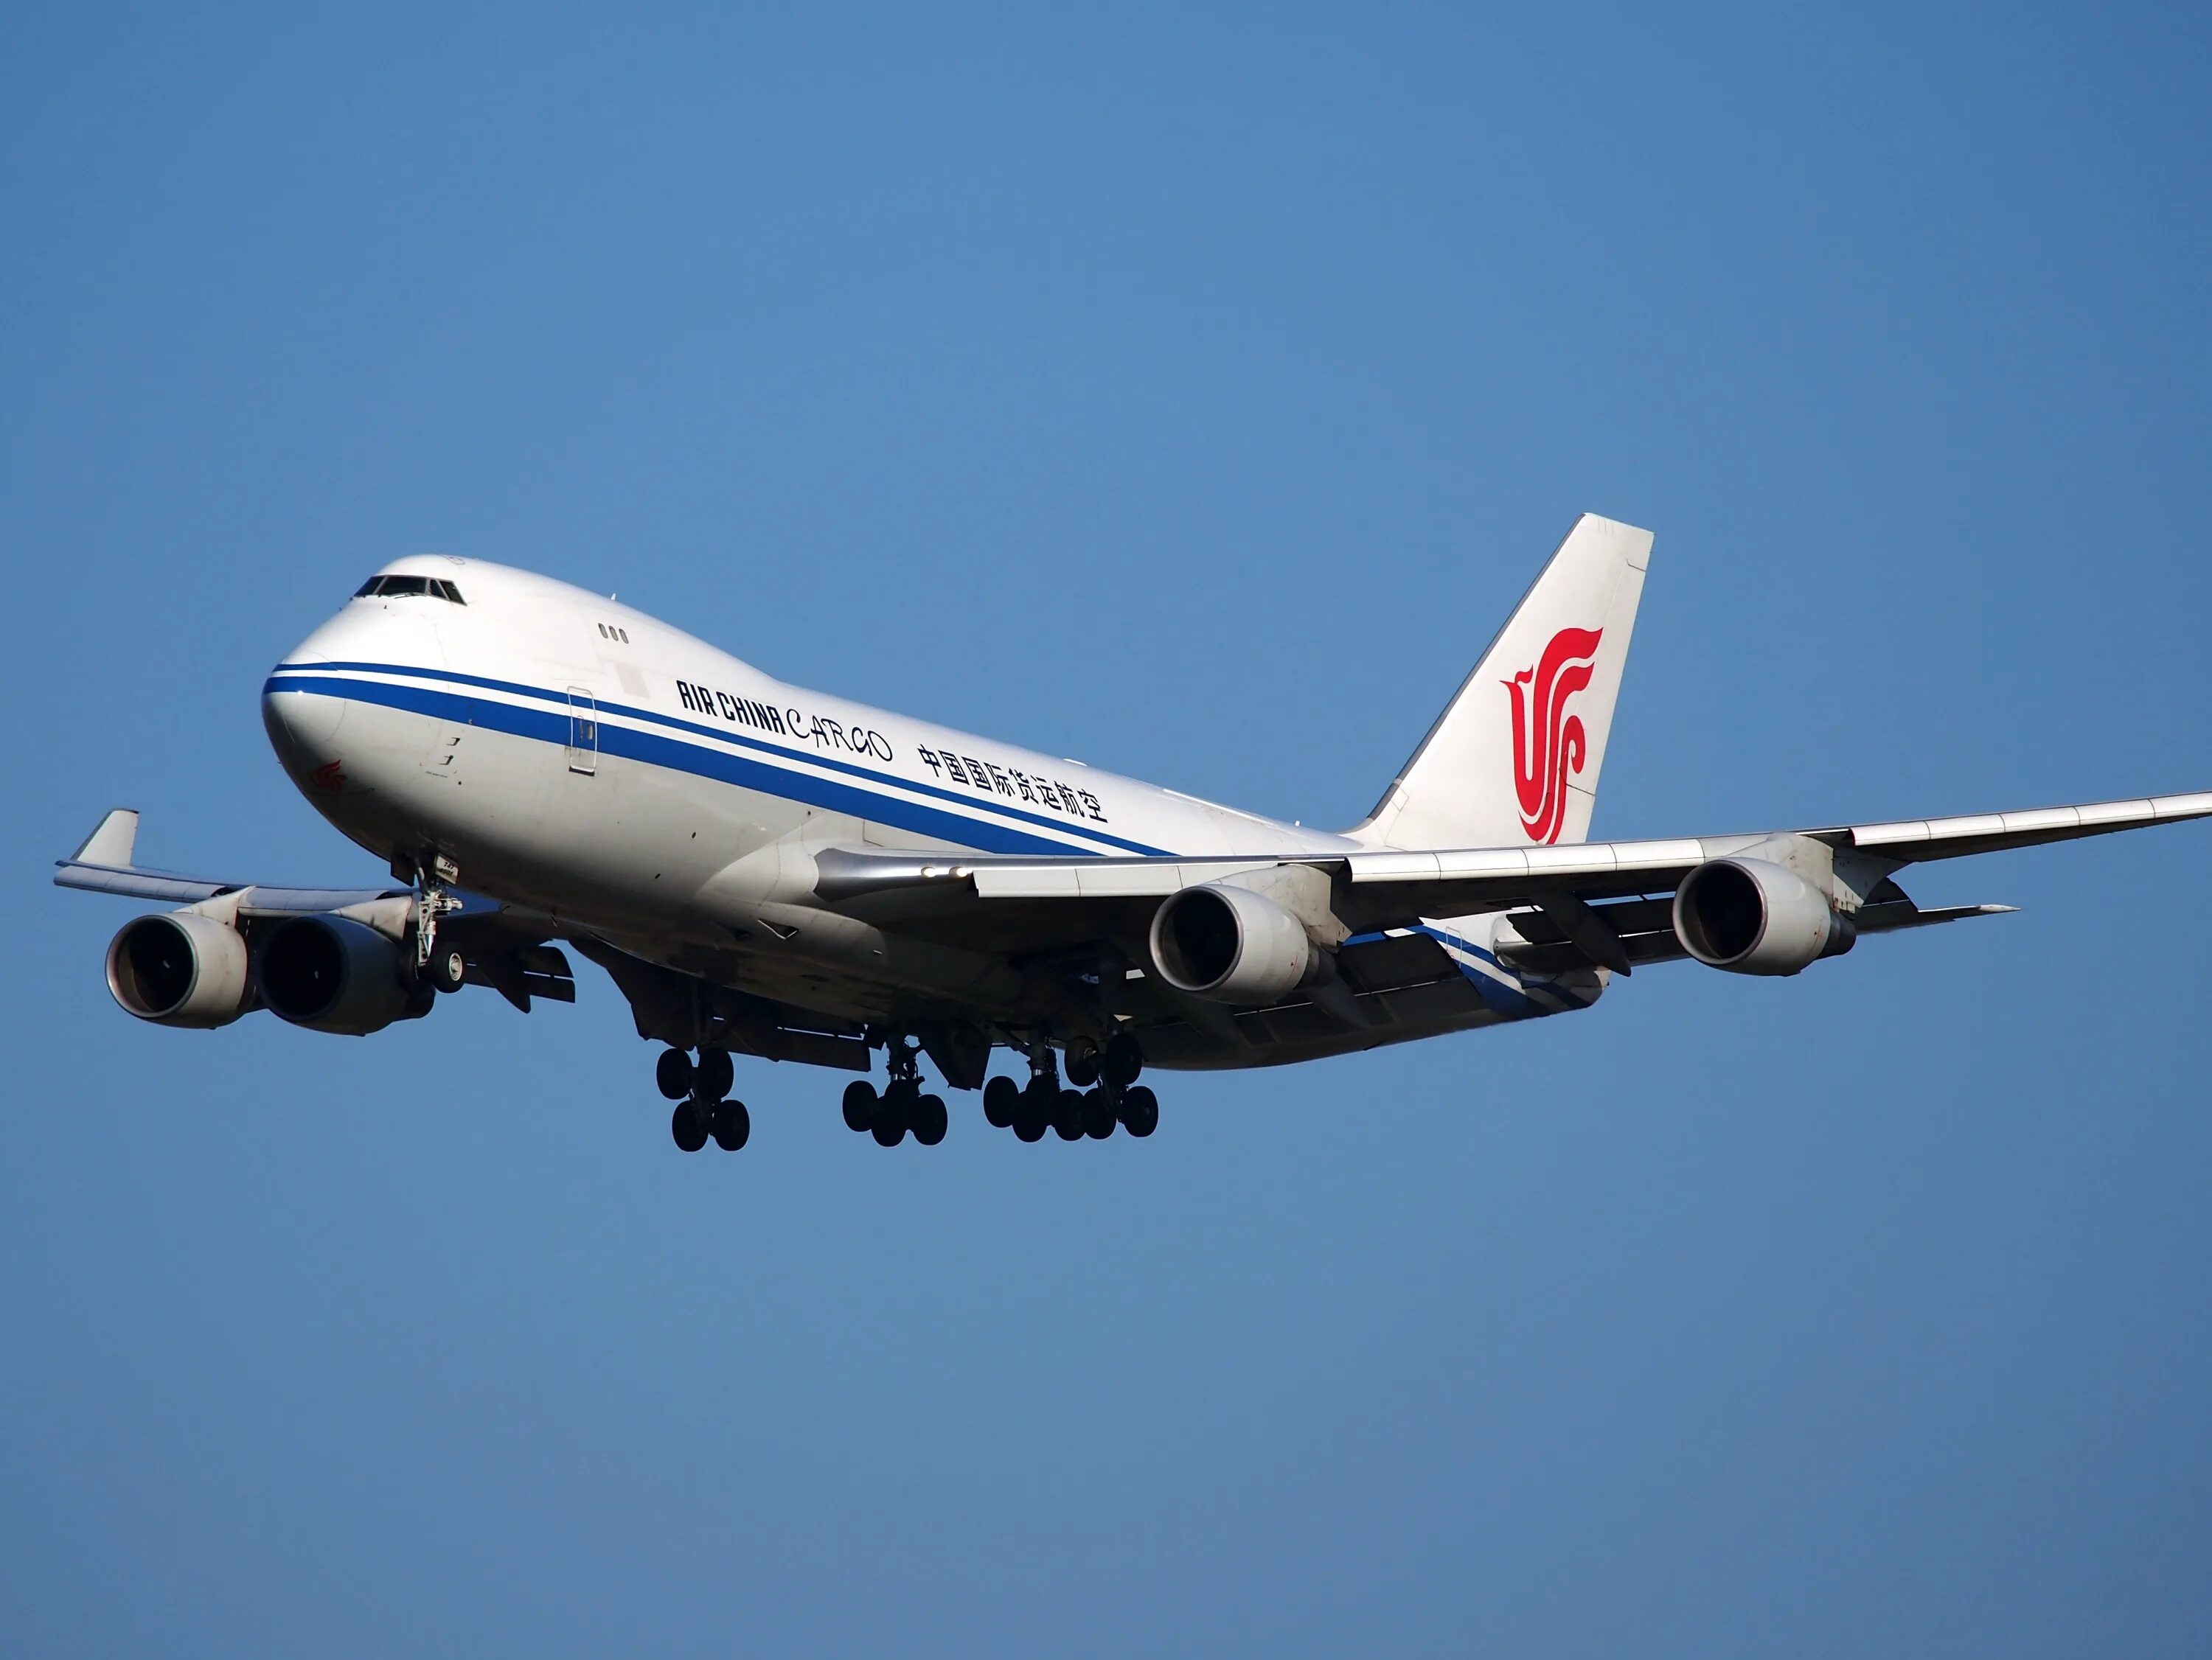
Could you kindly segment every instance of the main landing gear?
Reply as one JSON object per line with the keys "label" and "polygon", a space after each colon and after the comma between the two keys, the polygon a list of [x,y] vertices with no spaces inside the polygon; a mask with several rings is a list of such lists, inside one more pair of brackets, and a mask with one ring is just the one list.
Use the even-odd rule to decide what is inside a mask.
{"label": "main landing gear", "polygon": [[1134,1082],[1141,1069],[1141,1053],[1127,1034],[1118,1034],[1101,1051],[1087,1043],[1070,1045],[1066,1072],[1070,1082],[1090,1087],[1062,1087],[1052,1050],[1041,1045],[1030,1054],[1032,1076],[1025,1087],[1006,1076],[990,1078],[984,1088],[984,1116],[994,1128],[1009,1129],[1024,1143],[1041,1141],[1048,1130],[1063,1141],[1109,1138],[1118,1125],[1137,1138],[1149,1136],[1158,1125],[1158,1105],[1152,1090]]}
{"label": "main landing gear", "polygon": [[726,1099],[734,1081],[734,1069],[728,1052],[717,1049],[702,1050],[696,1064],[685,1051],[672,1048],[663,1052],[656,1065],[656,1084],[664,1097],[676,1102],[670,1127],[676,1147],[688,1154],[702,1150],[710,1136],[724,1151],[737,1152],[750,1140],[750,1113],[743,1102]]}
{"label": "main landing gear", "polygon": [[[1062,1087],[1059,1056],[1042,1041],[1030,1051],[1031,1078],[1025,1087],[1006,1076],[991,1077],[981,1092],[987,1122],[1033,1144],[1050,1132],[1066,1142],[1109,1139],[1118,1128],[1139,1139],[1154,1133],[1160,1112],[1153,1091],[1136,1082],[1143,1057],[1132,1039],[1119,1033],[1103,1048],[1080,1043],[1070,1046],[1066,1064],[1068,1080],[1085,1087]],[[728,1152],[741,1149],[750,1139],[750,1117],[744,1103],[727,1099],[735,1078],[731,1056],[722,1049],[702,1049],[696,1057],[672,1047],[659,1057],[655,1080],[661,1094],[674,1104],[670,1129],[676,1146],[686,1153],[702,1151],[710,1139]],[[850,1082],[842,1093],[842,1118],[848,1128],[890,1148],[911,1136],[921,1146],[937,1146],[949,1132],[949,1112],[942,1097],[923,1090],[915,1045],[902,1036],[888,1043],[890,1077],[882,1091],[863,1078]]]}
{"label": "main landing gear", "polygon": [[902,1039],[895,1039],[889,1046],[891,1078],[881,1094],[866,1080],[856,1080],[846,1087],[842,1099],[843,1122],[855,1133],[871,1133],[879,1146],[896,1146],[910,1130],[918,1144],[934,1147],[944,1140],[949,1126],[949,1113],[942,1097],[922,1092],[914,1047]]}

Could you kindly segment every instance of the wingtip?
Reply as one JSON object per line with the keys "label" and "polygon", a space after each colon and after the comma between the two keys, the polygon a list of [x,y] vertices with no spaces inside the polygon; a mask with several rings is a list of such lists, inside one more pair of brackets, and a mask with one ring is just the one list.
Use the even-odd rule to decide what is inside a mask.
{"label": "wingtip", "polygon": [[61,863],[77,863],[126,869],[133,863],[140,815],[137,809],[119,807],[111,809],[69,860]]}

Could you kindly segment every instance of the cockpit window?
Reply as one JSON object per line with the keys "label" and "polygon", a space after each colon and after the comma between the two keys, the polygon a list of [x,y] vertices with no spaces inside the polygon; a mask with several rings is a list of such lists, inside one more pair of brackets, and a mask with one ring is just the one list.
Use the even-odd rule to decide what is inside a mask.
{"label": "cockpit window", "polygon": [[466,604],[457,586],[448,580],[416,576],[396,575],[381,575],[370,578],[356,592],[355,597],[432,597],[459,604]]}

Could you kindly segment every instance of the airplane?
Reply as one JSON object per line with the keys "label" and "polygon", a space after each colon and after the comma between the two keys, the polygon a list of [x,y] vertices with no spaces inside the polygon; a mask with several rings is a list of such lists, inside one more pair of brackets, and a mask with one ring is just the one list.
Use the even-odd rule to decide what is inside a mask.
{"label": "airplane", "polygon": [[[434,554],[388,563],[269,673],[260,699],[266,734],[291,781],[334,827],[385,864],[394,885],[304,889],[181,876],[136,865],[137,812],[115,809],[56,874],[58,884],[181,906],[128,922],[106,950],[107,987],[129,1014],[167,1027],[220,1028],[258,1009],[320,1033],[364,1035],[424,1015],[466,986],[489,987],[519,1009],[576,997],[568,947],[605,970],[629,1003],[639,1037],[664,1045],[654,1073],[679,1149],[744,1147],[751,1115],[734,1096],[734,1055],[848,1070],[843,1121],[884,1146],[944,1140],[949,1109],[921,1079],[925,1057],[951,1089],[981,1092],[984,1119],[1027,1142],[1152,1136],[1160,1112],[1145,1073],[1279,1065],[1591,1008],[1615,977],[1683,958],[1732,974],[1792,976],[1875,935],[2006,912],[1997,904],[1917,907],[1894,879],[1906,865],[2212,815],[2212,791],[1961,817],[1656,840],[1585,840],[1651,548],[1650,531],[1583,514],[1365,820],[1338,834],[1318,831],[793,686],[617,600],[513,567]],[[1002,1047],[1027,1078],[990,1073]]]}

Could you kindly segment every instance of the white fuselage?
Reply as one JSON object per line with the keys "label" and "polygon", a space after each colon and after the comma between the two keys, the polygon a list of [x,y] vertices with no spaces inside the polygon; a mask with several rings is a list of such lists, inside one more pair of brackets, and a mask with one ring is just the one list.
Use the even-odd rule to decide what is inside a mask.
{"label": "white fuselage", "polygon": [[[870,979],[947,992],[979,971],[953,958],[886,961],[884,941],[865,925],[830,926],[813,900],[813,851],[830,847],[1036,853],[1227,855],[1350,849],[1346,839],[1255,816],[1084,766],[785,684],[696,638],[622,604],[535,574],[477,561],[418,555],[380,573],[451,585],[459,602],[437,593],[356,597],[274,669],[264,690],[264,718],[280,757],[302,792],[343,832],[404,873],[435,853],[459,866],[459,885],[599,935],[653,960],[864,1019],[874,1013]],[[748,953],[748,942],[785,939],[799,918],[810,924],[799,949]]]}

